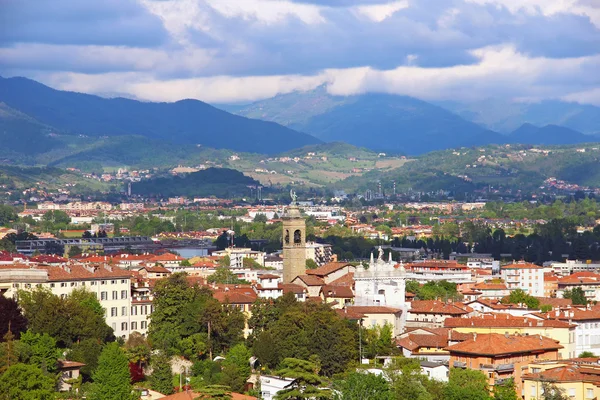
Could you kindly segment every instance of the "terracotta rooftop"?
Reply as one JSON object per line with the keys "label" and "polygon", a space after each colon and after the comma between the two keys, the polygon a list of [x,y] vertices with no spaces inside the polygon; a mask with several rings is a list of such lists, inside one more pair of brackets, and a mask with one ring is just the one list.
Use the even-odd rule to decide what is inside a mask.
{"label": "terracotta rooftop", "polygon": [[537,265],[530,263],[513,263],[508,265],[502,266],[501,267],[502,270],[509,269],[540,269],[541,267]]}
{"label": "terracotta rooftop", "polygon": [[354,298],[354,294],[350,286],[332,285],[325,285],[321,288],[321,292],[325,298]]}
{"label": "terracotta rooftop", "polygon": [[294,280],[294,281],[299,280],[301,281],[308,286],[321,286],[325,284],[322,278],[319,277],[314,275],[298,275]]}
{"label": "terracotta rooftop", "polygon": [[112,267],[107,265],[97,266],[85,266],[78,264],[70,264],[66,266],[39,266],[34,269],[42,269],[48,271],[48,279],[50,282],[55,281],[73,281],[99,279],[105,278],[110,279],[127,279],[133,276],[132,272],[121,269],[117,267]]}
{"label": "terracotta rooftop", "polygon": [[168,253],[160,254],[162,255],[157,255],[149,259],[148,262],[161,262],[178,261],[182,261],[186,259],[176,254],[166,252]]}
{"label": "terracotta rooftop", "polygon": [[567,365],[549,369],[542,372],[529,374],[525,374],[522,378],[523,379],[538,381],[567,382],[589,382],[600,386],[600,369],[598,368],[587,367],[582,365]]}
{"label": "terracotta rooftop", "polygon": [[321,277],[324,277],[332,273],[349,266],[353,267],[352,264],[345,262],[331,262],[317,268],[305,271],[307,275],[313,275]]}
{"label": "terracotta rooftop", "polygon": [[466,318],[447,318],[444,322],[444,326],[448,328],[469,327],[488,327],[525,328],[529,327],[554,328],[567,328],[576,326],[566,322],[557,320],[542,320],[524,317],[519,317],[506,313],[496,313],[498,314],[482,315],[478,317]]}
{"label": "terracotta rooftop", "polygon": [[471,288],[474,290],[480,291],[487,290],[508,290],[508,289],[505,283],[489,282],[482,282],[478,283]]}
{"label": "terracotta rooftop", "polygon": [[409,308],[409,313],[430,314],[457,315],[462,315],[467,314],[472,310],[467,306],[461,303],[445,303],[441,301],[433,300],[412,300],[410,310]]}
{"label": "terracotta rooftop", "polygon": [[334,285],[335,286],[339,285],[344,286],[353,286],[354,284],[354,272],[350,272],[337,279],[330,282],[330,285]]}
{"label": "terracotta rooftop", "polygon": [[213,292],[213,297],[221,303],[236,304],[250,304],[254,303],[257,299],[257,294],[251,289],[232,289],[230,290],[221,290]]}
{"label": "terracotta rooftop", "polygon": [[285,284],[279,283],[278,288],[282,289],[284,294],[291,292],[292,293],[297,294],[301,294],[305,292],[305,288],[303,286],[295,284],[289,283],[291,284]]}
{"label": "terracotta rooftop", "polygon": [[383,306],[352,306],[350,307],[346,307],[347,310],[352,312],[366,314],[388,314],[395,313],[393,314],[402,313],[401,309]]}
{"label": "terracotta rooftop", "polygon": [[446,349],[453,353],[494,356],[499,356],[522,353],[529,353],[543,351],[555,351],[564,347],[556,341],[540,335],[515,335],[493,334],[477,334],[471,339],[447,347]]}

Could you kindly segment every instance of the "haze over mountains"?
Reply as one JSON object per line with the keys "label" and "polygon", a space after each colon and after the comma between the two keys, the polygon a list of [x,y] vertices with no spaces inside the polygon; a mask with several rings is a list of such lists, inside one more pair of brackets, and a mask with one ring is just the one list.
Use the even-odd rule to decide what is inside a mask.
{"label": "haze over mountains", "polygon": [[[20,155],[53,154],[46,164],[62,165],[61,161],[102,160],[108,155],[119,153],[119,160],[130,158],[137,160],[148,159],[148,151],[155,156],[173,157],[191,150],[189,145],[265,154],[274,154],[321,142],[344,142],[378,151],[415,155],[442,149],[509,143],[544,144],[571,144],[597,141],[598,136],[582,134],[600,132],[600,108],[572,103],[548,102],[531,105],[484,102],[478,105],[434,104],[411,97],[386,94],[367,94],[343,97],[330,95],[324,86],[311,91],[290,93],[243,106],[213,106],[197,100],[183,100],[172,103],[154,103],[121,98],[108,99],[93,95],[56,90],[26,78],[0,78],[0,156],[13,161]],[[581,131],[560,125],[561,121],[572,126],[582,127]],[[489,128],[502,125],[502,134]],[[514,130],[503,130],[519,122]],[[454,108],[455,113],[443,107]]]}

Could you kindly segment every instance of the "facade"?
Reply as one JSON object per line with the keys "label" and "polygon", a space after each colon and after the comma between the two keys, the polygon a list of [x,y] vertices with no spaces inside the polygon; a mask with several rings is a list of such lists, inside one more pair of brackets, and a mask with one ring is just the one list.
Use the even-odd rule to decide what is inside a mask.
{"label": "facade", "polygon": [[529,363],[540,360],[557,360],[559,350],[563,347],[552,339],[537,335],[532,336],[501,334],[474,334],[472,338],[463,342],[446,347],[450,354],[450,368],[468,368],[482,371],[488,378],[490,387],[509,378],[513,378],[518,393],[522,392],[522,383],[521,378]]}
{"label": "facade", "polygon": [[316,262],[317,265],[321,266],[333,261],[333,257],[332,246],[328,244],[323,244],[312,242],[308,242],[306,245],[306,259],[311,259]]}
{"label": "facade", "polygon": [[556,262],[552,263],[552,270],[558,275],[563,276],[567,276],[579,272],[600,272],[600,264],[596,263],[590,263],[577,260],[567,260],[563,263]]}
{"label": "facade", "polygon": [[543,268],[534,264],[526,263],[515,263],[501,267],[501,276],[510,291],[518,289],[521,289],[531,296],[542,297],[544,296],[544,275]]}
{"label": "facade", "polygon": [[378,258],[375,260],[372,253],[368,269],[361,265],[358,265],[354,274],[355,288],[355,304],[362,306],[374,305],[392,307],[402,309],[406,309],[406,272],[402,266],[396,268],[396,264],[391,260],[391,252],[387,262],[383,260],[383,251],[380,246],[378,253]]}
{"label": "facade", "polygon": [[439,281],[443,280],[458,284],[469,283],[473,281],[470,269],[467,266],[459,264],[455,261],[437,260],[432,261],[425,261],[406,264],[407,280],[414,280],[422,284],[431,281]]}
{"label": "facade", "polygon": [[304,275],[306,271],[306,225],[304,220],[297,205],[293,204],[288,207],[286,214],[283,217],[283,280],[284,283],[291,283],[297,276]]}
{"label": "facade", "polygon": [[409,305],[406,321],[406,327],[426,327],[435,328],[444,326],[444,321],[448,318],[459,318],[468,316],[472,310],[461,303],[446,303],[435,300],[413,300]]}
{"label": "facade", "polygon": [[289,387],[295,380],[291,378],[285,378],[273,376],[266,375],[262,375],[258,378],[260,379],[261,399],[266,400],[273,400],[278,392]]}
{"label": "facade", "polygon": [[523,383],[523,398],[530,400],[543,400],[543,395],[542,385],[546,382],[551,382],[570,399],[575,400],[591,400],[600,398],[600,366],[598,362],[574,360],[573,361],[543,362],[533,363],[529,365],[530,373],[526,374],[522,377]]}
{"label": "facade", "polygon": [[600,301],[600,274],[589,272],[578,272],[567,276],[559,278],[557,282],[557,287],[556,296],[562,298],[563,298],[566,290],[571,290],[578,287],[583,290],[588,301]]}

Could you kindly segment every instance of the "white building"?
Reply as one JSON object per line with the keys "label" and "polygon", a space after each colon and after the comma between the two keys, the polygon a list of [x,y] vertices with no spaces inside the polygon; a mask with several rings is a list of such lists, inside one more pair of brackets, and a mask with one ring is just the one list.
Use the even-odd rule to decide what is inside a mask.
{"label": "white building", "polygon": [[127,338],[131,331],[131,273],[116,267],[112,267],[108,265],[98,266],[75,264],[65,264],[61,266],[30,266],[22,264],[18,265],[4,266],[0,271],[0,293],[7,297],[16,297],[19,289],[29,290],[36,287],[46,288],[59,297],[67,297],[73,290],[82,288],[95,294],[105,311],[106,322],[114,331],[115,336]]}
{"label": "white building", "polygon": [[567,260],[564,263],[554,262],[551,265],[553,272],[558,275],[565,276],[580,272],[596,272],[600,271],[600,264],[596,263],[588,263],[577,260]]}
{"label": "white building", "polygon": [[521,289],[531,296],[540,297],[544,297],[544,277],[543,268],[534,264],[526,263],[515,263],[501,267],[501,276],[510,291]]}
{"label": "white building", "polygon": [[333,261],[332,258],[333,253],[332,250],[332,246],[328,244],[323,244],[312,242],[307,242],[305,247],[306,249],[306,259],[311,259],[316,262],[317,265],[321,266]]}
{"label": "white building", "polygon": [[246,258],[252,259],[262,266],[266,265],[265,264],[265,253],[260,251],[254,251],[249,248],[232,248],[227,248],[223,250],[214,252],[211,254],[218,257],[223,257],[228,256],[230,259],[230,267],[233,268],[239,269],[243,268],[243,260]]}
{"label": "white building", "polygon": [[260,379],[261,399],[266,400],[270,400],[274,399],[278,392],[287,388],[292,384],[295,380],[291,378],[284,378],[266,375],[261,375]]}
{"label": "white building", "polygon": [[391,252],[387,263],[383,259],[383,250],[379,247],[379,255],[377,260],[375,261],[372,253],[368,269],[359,264],[354,275],[355,287],[355,304],[359,306],[385,306],[406,309],[405,294],[405,288],[406,272],[402,266],[396,268],[396,264],[391,260]]}

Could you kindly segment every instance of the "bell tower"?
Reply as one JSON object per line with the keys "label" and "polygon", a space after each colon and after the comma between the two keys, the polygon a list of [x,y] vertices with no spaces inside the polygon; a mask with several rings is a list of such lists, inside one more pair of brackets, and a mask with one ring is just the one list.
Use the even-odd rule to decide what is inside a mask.
{"label": "bell tower", "polygon": [[304,275],[306,271],[306,226],[305,221],[301,214],[296,201],[297,197],[293,189],[290,193],[292,198],[292,202],[283,216],[283,236],[282,240],[283,244],[283,283],[289,283],[299,275]]}

